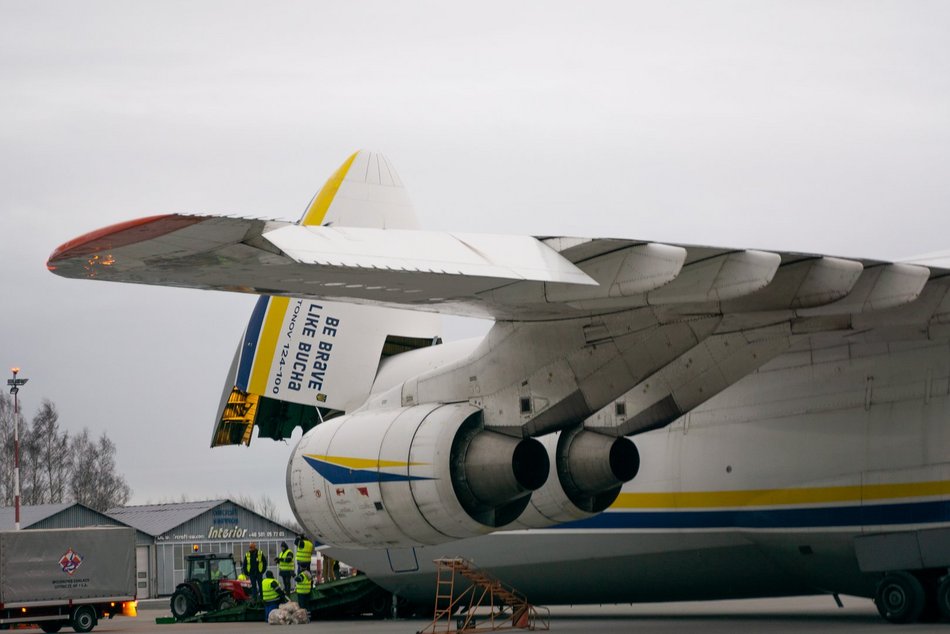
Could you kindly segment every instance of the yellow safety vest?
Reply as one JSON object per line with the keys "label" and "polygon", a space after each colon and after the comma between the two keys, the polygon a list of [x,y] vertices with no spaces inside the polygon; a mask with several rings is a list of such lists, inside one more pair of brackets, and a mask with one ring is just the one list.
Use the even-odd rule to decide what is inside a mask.
{"label": "yellow safety vest", "polygon": [[[256,550],[257,558],[257,569],[258,573],[263,573],[265,569],[264,561],[262,553],[260,550]],[[254,572],[254,564],[251,558],[251,551],[247,551],[245,554],[245,561],[246,561],[248,570],[252,575]]]}
{"label": "yellow safety vest", "polygon": [[313,549],[313,544],[310,540],[304,539],[301,546],[296,550],[296,561],[309,563],[311,560]]}
{"label": "yellow safety vest", "polygon": [[265,603],[278,600],[279,596],[278,590],[279,586],[278,582],[272,578],[265,578],[262,583],[262,598]]}
{"label": "yellow safety vest", "polygon": [[288,548],[280,553],[278,557],[279,571],[294,571],[294,553]]}
{"label": "yellow safety vest", "polygon": [[306,596],[310,594],[312,589],[312,585],[311,576],[302,573],[296,577],[296,593],[298,596]]}

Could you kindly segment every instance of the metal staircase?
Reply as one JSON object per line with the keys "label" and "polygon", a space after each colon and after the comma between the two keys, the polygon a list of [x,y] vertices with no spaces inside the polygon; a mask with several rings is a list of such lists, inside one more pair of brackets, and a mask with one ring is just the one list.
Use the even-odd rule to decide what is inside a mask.
{"label": "metal staircase", "polygon": [[507,629],[549,630],[549,612],[545,607],[543,615],[539,612],[539,608],[529,603],[524,595],[487,572],[478,568],[469,560],[458,557],[435,559],[437,575],[434,618],[432,622],[418,633],[428,632],[475,631],[495,631]]}

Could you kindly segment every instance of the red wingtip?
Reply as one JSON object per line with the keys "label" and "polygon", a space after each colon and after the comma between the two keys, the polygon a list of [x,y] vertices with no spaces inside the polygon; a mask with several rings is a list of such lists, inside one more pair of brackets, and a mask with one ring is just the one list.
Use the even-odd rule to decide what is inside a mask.
{"label": "red wingtip", "polygon": [[202,221],[202,217],[167,214],[147,217],[116,224],[87,233],[64,243],[55,249],[48,259],[47,268],[52,271],[56,269],[56,262],[70,258],[113,249],[160,236]]}

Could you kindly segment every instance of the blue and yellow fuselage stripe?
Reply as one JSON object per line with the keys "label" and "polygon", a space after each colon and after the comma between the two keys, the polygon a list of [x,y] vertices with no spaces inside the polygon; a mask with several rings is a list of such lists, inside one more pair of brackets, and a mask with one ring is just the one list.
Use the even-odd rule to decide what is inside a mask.
{"label": "blue and yellow fuselage stripe", "polygon": [[716,529],[739,528],[760,529],[932,524],[950,522],[950,481],[927,481],[906,483],[754,490],[691,492],[634,492],[621,494],[608,511],[592,518],[559,526],[564,528],[585,529]]}
{"label": "blue and yellow fuselage stripe", "polygon": [[851,502],[939,496],[950,495],[950,481],[927,481],[908,483],[859,485],[722,491],[665,492],[639,492],[621,493],[611,507],[615,509],[682,509],[793,505],[808,504],[831,504],[839,502]]}
{"label": "blue and yellow fuselage stripe", "polygon": [[[310,454],[303,456],[304,460],[327,481],[334,485],[427,480],[432,478],[408,475],[408,467],[426,464],[410,462]],[[386,471],[382,469],[396,469],[398,472]]]}

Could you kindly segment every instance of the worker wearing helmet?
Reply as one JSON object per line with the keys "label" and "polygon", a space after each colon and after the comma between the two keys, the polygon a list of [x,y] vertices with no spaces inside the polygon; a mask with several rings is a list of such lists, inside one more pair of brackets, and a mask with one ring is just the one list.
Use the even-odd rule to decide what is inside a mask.
{"label": "worker wearing helmet", "polygon": [[245,554],[243,562],[242,571],[247,575],[251,582],[251,595],[259,599],[262,597],[262,578],[267,566],[267,558],[262,552],[258,550],[255,542],[249,543],[249,549]]}

